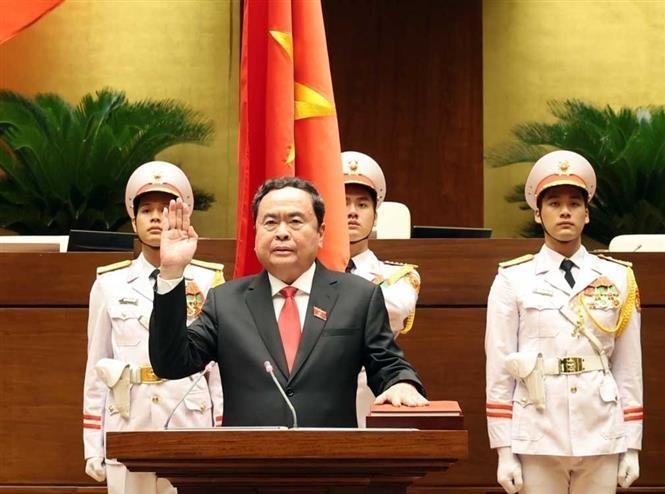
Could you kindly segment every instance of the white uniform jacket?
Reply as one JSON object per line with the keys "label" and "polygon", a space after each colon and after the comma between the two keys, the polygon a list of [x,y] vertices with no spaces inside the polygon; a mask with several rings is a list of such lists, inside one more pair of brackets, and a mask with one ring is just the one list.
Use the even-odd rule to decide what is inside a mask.
{"label": "white uniform jacket", "polygon": [[[488,301],[485,349],[487,358],[486,373],[486,388],[488,429],[491,448],[511,446],[513,453],[562,456],[584,456],[621,453],[628,448],[640,450],[642,435],[642,386],[639,297],[631,270],[626,265],[590,254],[582,246],[571,259],[579,269],[573,268],[575,284],[571,290],[559,266],[564,257],[543,245],[539,253],[528,260],[500,268],[491,288]],[[539,410],[534,404],[522,380],[517,380],[506,370],[506,357],[513,352],[536,352],[549,361],[566,357],[595,357],[599,355],[587,337],[575,330],[577,323],[599,340],[609,360],[610,371],[606,374],[602,369],[572,374],[544,375],[544,409]],[[629,316],[625,329],[619,335],[601,330],[616,328],[621,310],[626,305]]]}
{"label": "white uniform jacket", "polygon": [[[124,418],[114,404],[113,394],[98,375],[95,366],[103,358],[115,359],[136,368],[150,366],[148,351],[149,322],[153,303],[153,281],[148,277],[155,268],[141,255],[127,266],[99,274],[90,292],[88,327],[88,349],[83,398],[83,434],[85,459],[96,456],[105,457],[104,430],[138,430],[148,428],[162,428],[172,410],[185,394],[199,374],[178,380],[131,384],[129,418]],[[222,423],[222,396],[221,381],[218,369],[214,366],[210,371],[187,396],[170,421],[170,427],[209,427]],[[192,316],[189,321],[193,320],[214,280],[218,280],[222,272],[189,264],[184,273],[187,284]]]}
{"label": "white uniform jacket", "polygon": [[[412,265],[392,264],[380,261],[372,251],[368,249],[352,258],[355,267],[351,272],[381,286],[389,316],[391,328],[395,336],[404,330],[410,330],[410,323],[409,319],[415,311],[420,284],[420,276]],[[403,271],[403,276],[398,275],[398,271]],[[396,275],[398,279],[391,279]]]}
{"label": "white uniform jacket", "polygon": [[[381,286],[390,322],[391,329],[395,338],[402,332],[408,332],[411,328],[413,322],[420,285],[420,276],[413,265],[391,264],[380,261],[372,251],[369,249],[351,258],[355,266],[351,272]],[[366,375],[363,369],[359,376],[357,396],[357,419],[360,427],[365,427],[365,419],[375,399],[374,395],[367,385],[366,380]]]}

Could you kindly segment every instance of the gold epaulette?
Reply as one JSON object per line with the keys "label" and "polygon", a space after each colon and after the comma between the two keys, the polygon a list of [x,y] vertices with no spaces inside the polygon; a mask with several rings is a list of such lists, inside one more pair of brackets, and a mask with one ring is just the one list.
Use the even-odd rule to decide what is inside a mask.
{"label": "gold epaulette", "polygon": [[392,261],[382,261],[388,265],[401,266],[390,277],[383,281],[386,285],[391,285],[395,283],[410,272],[415,271],[418,266],[414,264],[401,263]]}
{"label": "gold epaulette", "polygon": [[518,265],[531,260],[534,258],[534,254],[527,254],[510,260],[499,262],[499,267],[504,268],[513,266]]}
{"label": "gold epaulette", "polygon": [[191,264],[201,267],[217,271],[217,270],[222,271],[223,271],[224,265],[225,264],[212,262],[198,260],[196,259],[192,259]]}
{"label": "gold epaulette", "polygon": [[597,254],[597,256],[605,260],[617,263],[626,267],[632,268],[632,262],[628,261],[619,260],[607,255],[603,254]]}
{"label": "gold epaulette", "polygon": [[191,264],[196,266],[215,271],[215,274],[211,284],[211,288],[213,288],[224,283],[225,281],[223,272],[224,264],[220,263],[211,262],[192,259]]}
{"label": "gold epaulette", "polygon": [[103,266],[97,267],[97,275],[113,271],[127,267],[131,265],[132,261],[130,260],[124,260],[118,262]]}

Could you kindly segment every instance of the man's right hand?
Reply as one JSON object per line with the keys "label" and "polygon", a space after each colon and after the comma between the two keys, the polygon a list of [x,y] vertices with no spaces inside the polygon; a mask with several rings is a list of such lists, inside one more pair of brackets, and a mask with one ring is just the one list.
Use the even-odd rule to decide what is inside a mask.
{"label": "man's right hand", "polygon": [[95,480],[99,482],[103,482],[106,478],[106,468],[104,464],[104,457],[89,457],[86,461],[85,473],[89,476]]}
{"label": "man's right hand", "polygon": [[501,447],[497,449],[498,457],[497,480],[508,494],[514,494],[520,491],[523,485],[521,462],[518,456],[513,454],[511,447]]}
{"label": "man's right hand", "polygon": [[196,251],[198,236],[190,223],[191,212],[188,205],[179,198],[170,202],[168,208],[164,208],[162,223],[162,230],[160,248],[160,277],[164,279],[174,279],[182,277],[186,266],[190,263]]}

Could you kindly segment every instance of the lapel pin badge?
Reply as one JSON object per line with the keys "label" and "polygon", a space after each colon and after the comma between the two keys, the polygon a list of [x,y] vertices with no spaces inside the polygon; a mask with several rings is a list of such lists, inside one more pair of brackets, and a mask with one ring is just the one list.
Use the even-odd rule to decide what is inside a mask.
{"label": "lapel pin badge", "polygon": [[322,309],[318,307],[314,306],[313,309],[313,316],[322,320],[325,321],[327,320],[327,312]]}

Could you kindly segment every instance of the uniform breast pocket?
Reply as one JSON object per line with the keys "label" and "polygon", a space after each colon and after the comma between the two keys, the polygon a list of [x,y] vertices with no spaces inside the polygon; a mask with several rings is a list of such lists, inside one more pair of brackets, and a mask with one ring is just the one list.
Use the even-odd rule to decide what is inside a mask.
{"label": "uniform breast pocket", "polygon": [[[205,379],[201,379],[193,390],[188,393],[184,401],[185,407],[191,412],[197,414],[201,414],[211,409],[212,404],[209,390]],[[194,375],[190,377],[194,379],[198,378],[198,375]]]}
{"label": "uniform breast pocket", "polygon": [[108,312],[112,322],[112,338],[116,345],[121,346],[137,346],[142,340],[142,333],[148,333],[141,323],[142,317],[145,318],[137,307],[117,305],[108,307]]}
{"label": "uniform breast pocket", "polygon": [[523,299],[523,312],[521,315],[523,322],[520,327],[520,331],[525,331],[526,335],[531,338],[555,338],[561,329],[561,317],[559,313],[561,305],[558,301],[551,296],[536,294],[531,294]]}
{"label": "uniform breast pocket", "polygon": [[599,301],[591,299],[588,297],[584,297],[584,303],[591,318],[599,325],[609,328],[614,328],[618,322],[619,316],[619,309],[605,301]]}

